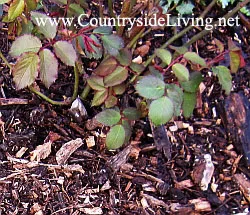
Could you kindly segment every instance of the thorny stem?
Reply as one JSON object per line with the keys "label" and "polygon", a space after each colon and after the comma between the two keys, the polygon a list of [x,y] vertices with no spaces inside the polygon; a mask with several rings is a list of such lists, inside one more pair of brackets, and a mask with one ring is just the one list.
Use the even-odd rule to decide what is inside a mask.
{"label": "thorny stem", "polygon": [[[172,37],[164,44],[159,48],[165,48],[171,44],[176,40],[184,35],[190,30],[195,26],[193,26],[191,25],[187,27],[181,31],[177,34]],[[201,14],[199,18],[204,18],[208,12],[212,9],[212,7],[216,4],[217,0],[213,0],[206,8],[202,14]],[[148,60],[144,63],[144,66],[147,67],[156,56],[155,52],[154,54],[150,56]]]}
{"label": "thorny stem", "polygon": [[[209,33],[210,33],[210,30],[208,30],[204,29],[204,30],[192,37],[187,43],[182,46],[187,47],[188,47],[193,43],[200,39]],[[240,9],[250,2],[250,0],[245,0],[244,2],[238,3],[238,4],[233,10],[229,12],[224,16],[222,17],[225,18],[225,20],[227,20],[240,10]],[[213,28],[216,28],[217,24],[218,26],[219,21],[217,21],[212,24]]]}

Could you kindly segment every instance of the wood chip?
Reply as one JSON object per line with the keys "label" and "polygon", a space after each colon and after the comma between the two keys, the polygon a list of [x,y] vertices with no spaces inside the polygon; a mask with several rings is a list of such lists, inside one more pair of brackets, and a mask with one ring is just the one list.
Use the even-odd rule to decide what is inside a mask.
{"label": "wood chip", "polygon": [[50,141],[47,142],[41,145],[38,145],[35,150],[30,153],[30,159],[31,161],[35,161],[40,162],[41,159],[45,159],[46,158],[50,155],[51,151],[51,146],[52,142]]}
{"label": "wood chip", "polygon": [[175,186],[177,189],[182,189],[180,190],[187,188],[193,187],[194,186],[193,182],[189,179],[185,180],[182,180],[184,181],[178,182],[176,183]]}
{"label": "wood chip", "polygon": [[84,213],[87,214],[94,215],[98,215],[103,214],[103,212],[101,208],[99,207],[95,207],[93,208],[80,208],[79,210]]}
{"label": "wood chip", "polygon": [[156,198],[147,194],[142,194],[141,196],[145,198],[150,205],[157,206],[161,206],[167,209],[169,209],[169,205],[168,205],[163,201]]}
{"label": "wood chip", "polygon": [[235,174],[233,177],[237,184],[238,184],[241,191],[247,200],[250,202],[250,182],[246,177],[245,175],[241,174]]}
{"label": "wood chip", "polygon": [[7,99],[5,98],[0,98],[0,106],[13,105],[25,105],[29,104],[29,100],[28,99],[12,98]]}
{"label": "wood chip", "polygon": [[83,142],[81,138],[77,138],[77,139],[70,141],[64,144],[59,150],[56,154],[56,160],[59,165],[63,165],[66,164],[67,161],[71,155],[73,153],[81,146],[83,145]]}
{"label": "wood chip", "polygon": [[90,148],[94,146],[95,146],[95,141],[94,136],[88,136],[90,137],[86,138],[86,143],[88,148]]}
{"label": "wood chip", "polygon": [[18,158],[21,158],[27,150],[29,148],[25,147],[22,147],[16,154],[17,159]]}

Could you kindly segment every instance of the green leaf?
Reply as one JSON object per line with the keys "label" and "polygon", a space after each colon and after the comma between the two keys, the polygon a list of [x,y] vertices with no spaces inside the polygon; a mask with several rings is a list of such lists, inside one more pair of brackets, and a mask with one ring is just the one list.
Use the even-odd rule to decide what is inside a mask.
{"label": "green leaf", "polygon": [[0,0],[0,5],[10,2],[12,0]]}
{"label": "green leaf", "polygon": [[156,48],[156,53],[157,57],[159,57],[162,61],[163,62],[168,65],[171,63],[172,57],[171,53],[167,50],[165,49],[158,48],[157,50]]}
{"label": "green leaf", "polygon": [[202,67],[206,67],[206,63],[204,59],[200,57],[197,53],[193,52],[186,52],[183,56],[184,58],[192,62],[192,63],[201,65]]}
{"label": "green leaf", "polygon": [[25,4],[24,0],[14,0],[10,5],[10,6],[8,10],[8,20],[9,22],[13,21],[20,15],[21,15],[24,10],[24,6]]}
{"label": "green leaf", "polygon": [[126,80],[128,76],[128,70],[124,67],[118,66],[112,73],[105,77],[104,78],[104,85],[110,87],[110,86],[114,86],[120,84]]}
{"label": "green leaf", "polygon": [[137,82],[136,89],[139,94],[140,95],[148,99],[155,99],[159,98],[164,95],[165,89],[165,83],[160,79],[154,76],[149,75],[151,76],[147,76],[143,77],[138,83]]}
{"label": "green leaf", "polygon": [[143,72],[145,70],[145,66],[142,64],[140,64],[132,62],[129,67],[130,67],[130,69],[139,74]]}
{"label": "green leaf", "polygon": [[119,52],[119,53],[116,57],[119,63],[124,66],[129,66],[131,64],[132,60],[132,54],[130,50],[126,48],[125,49],[121,49]]}
{"label": "green leaf", "polygon": [[127,143],[130,139],[132,133],[130,124],[128,120],[124,119],[122,120],[122,124],[125,130],[125,139],[124,143]]}
{"label": "green leaf", "polygon": [[106,89],[101,91],[96,91],[94,95],[94,97],[92,101],[91,106],[98,106],[102,104],[107,99],[108,95],[108,90]]}
{"label": "green leaf", "polygon": [[118,100],[115,96],[111,95],[109,95],[105,101],[105,107],[107,108],[111,108],[115,106],[116,105],[117,105]]}
{"label": "green leaf", "polygon": [[112,126],[116,124],[120,121],[121,117],[120,113],[118,111],[111,109],[107,109],[103,111],[96,115],[96,117],[97,121],[101,123],[106,126]]}
{"label": "green leaf", "polygon": [[91,88],[98,91],[102,91],[105,90],[103,79],[104,78],[99,76],[93,75],[91,75],[87,80],[88,83]]}
{"label": "green leaf", "polygon": [[55,50],[56,56],[64,63],[69,66],[75,66],[75,63],[77,59],[77,56],[75,50],[72,45],[72,44],[66,41],[57,41],[53,46]]}
{"label": "green leaf", "polygon": [[148,69],[149,67],[150,74],[162,80],[164,80],[164,75],[158,70],[153,66],[149,66]]}
{"label": "green leaf", "polygon": [[48,49],[43,49],[43,50],[39,52],[40,62],[40,78],[47,88],[49,88],[53,82],[57,79],[58,71],[58,62],[53,53]]}
{"label": "green leaf", "polygon": [[106,145],[108,149],[108,150],[112,150],[120,148],[124,143],[125,139],[125,130],[123,126],[121,125],[117,125],[113,127],[112,127],[108,133],[106,139]]}
{"label": "green leaf", "polygon": [[37,5],[37,1],[35,0],[25,0],[26,6],[28,11],[31,11],[36,9]]}
{"label": "green leaf", "polygon": [[29,53],[25,53],[17,60],[12,72],[14,83],[15,81],[16,89],[19,90],[31,85],[34,82],[38,75],[39,62],[39,58],[37,54],[30,52]]}
{"label": "green leaf", "polygon": [[24,35],[17,38],[16,39],[12,44],[9,54],[13,57],[17,57],[21,55],[23,53],[28,52],[32,52],[37,53],[42,46],[41,42],[38,38],[31,35]]}
{"label": "green leaf", "polygon": [[180,46],[180,47],[170,45],[169,48],[173,50],[180,55],[183,54],[185,54],[188,50],[188,48],[184,46]]}
{"label": "green leaf", "polygon": [[183,100],[183,92],[181,88],[174,84],[167,84],[166,87],[167,89],[167,93],[168,97],[172,100],[174,107],[174,114],[175,116],[179,116],[180,114],[182,104]]}
{"label": "green leaf", "polygon": [[106,76],[113,72],[117,66],[117,61],[112,57],[110,57],[102,61],[99,65],[95,70],[94,73],[100,76]]}
{"label": "green leaf", "polygon": [[50,1],[55,3],[56,4],[60,6],[65,5],[67,4],[67,0],[50,0]]}
{"label": "green leaf", "polygon": [[68,13],[68,17],[77,16],[81,16],[79,15],[84,14],[84,10],[79,4],[73,3],[69,5],[69,8],[67,12]]}
{"label": "green leaf", "polygon": [[229,52],[230,62],[230,68],[232,73],[237,73],[238,70],[240,66],[240,53],[241,55],[240,51],[231,51]]}
{"label": "green leaf", "polygon": [[154,125],[158,126],[164,124],[170,120],[173,117],[174,113],[174,106],[172,102],[168,97],[165,96],[153,101],[152,102],[149,107],[149,117],[153,123]]}
{"label": "green leaf", "polygon": [[183,99],[183,103],[182,107],[183,109],[183,116],[186,118],[190,117],[193,113],[194,107],[195,109],[196,101],[196,93],[192,93],[184,92]]}
{"label": "green leaf", "polygon": [[123,114],[127,119],[132,120],[138,120],[141,116],[141,115],[140,111],[135,108],[131,107],[127,108],[126,107],[123,111]]}
{"label": "green leaf", "polygon": [[178,79],[180,81],[188,81],[189,79],[189,70],[183,65],[179,63],[177,63],[173,65],[172,68],[173,71],[175,75]]}
{"label": "green leaf", "polygon": [[192,14],[194,6],[192,3],[183,3],[176,7],[176,9],[180,15],[185,15],[185,14],[189,15],[187,14]]}
{"label": "green leaf", "polygon": [[31,34],[34,28],[34,26],[32,22],[30,21],[26,21],[28,22],[22,22],[21,24],[22,26],[22,30],[21,35],[27,34]]}
{"label": "green leaf", "polygon": [[124,47],[124,43],[122,38],[117,35],[112,34],[110,35],[104,35],[100,38],[102,39],[105,50],[111,55],[113,56],[117,56],[119,52],[119,50],[123,48]]}
{"label": "green leaf", "polygon": [[51,20],[53,19],[45,14],[39,12],[33,11],[30,12],[31,16],[31,19],[38,28],[41,33],[48,39],[52,39],[56,36],[57,28],[56,23],[52,24],[49,20]]}
{"label": "green leaf", "polygon": [[97,34],[108,35],[112,34],[112,28],[109,26],[101,26],[99,27],[94,29],[93,32],[93,33]]}
{"label": "green leaf", "polygon": [[201,82],[202,82],[203,78],[202,79],[202,74],[199,72],[192,72],[190,75],[190,81],[182,82],[180,82],[181,87],[187,92],[193,93],[197,91]]}
{"label": "green leaf", "polygon": [[232,77],[230,73],[230,71],[227,67],[223,66],[217,66],[212,68],[213,73],[218,76],[219,81],[222,86],[222,89],[226,91],[224,92],[228,95],[229,95],[232,88]]}
{"label": "green leaf", "polygon": [[124,93],[126,89],[126,85],[123,83],[118,85],[117,85],[113,87],[113,92],[114,90],[115,95],[122,95]]}

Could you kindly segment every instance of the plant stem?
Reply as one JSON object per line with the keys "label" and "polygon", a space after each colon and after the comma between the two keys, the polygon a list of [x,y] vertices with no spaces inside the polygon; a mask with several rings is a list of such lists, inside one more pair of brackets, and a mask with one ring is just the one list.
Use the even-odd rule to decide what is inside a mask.
{"label": "plant stem", "polygon": [[[188,47],[193,43],[200,39],[212,31],[210,30],[208,30],[204,29],[204,30],[200,32],[191,38],[188,42],[183,45],[184,47]],[[240,9],[250,2],[250,0],[245,0],[244,2],[238,3],[238,4],[233,10],[229,12],[224,16],[222,17],[225,18],[225,20],[227,20],[240,10]],[[216,27],[219,23],[219,21],[217,21],[212,24],[213,27],[211,28],[216,28]]]}
{"label": "plant stem", "polygon": [[[159,48],[165,48],[171,44],[176,40],[181,37],[194,27],[194,26],[191,25],[187,27],[181,31],[177,34],[172,37],[164,44]],[[204,18],[208,12],[212,9],[212,7],[216,4],[217,0],[213,0],[206,8],[202,14],[201,14],[199,18]],[[154,54],[150,56],[146,62],[144,64],[145,68],[146,67],[150,64],[154,57],[156,57],[156,56],[155,52]]]}
{"label": "plant stem", "polygon": [[28,87],[30,91],[36,94],[46,101],[52,104],[53,105],[69,105],[70,103],[71,102],[63,101],[55,101],[51,99],[39,91],[34,88],[35,87],[30,86]]}
{"label": "plant stem", "polygon": [[80,96],[81,99],[84,100],[85,100],[89,93],[91,89],[89,85],[88,84],[87,82],[86,85],[83,91]]}
{"label": "plant stem", "polygon": [[75,80],[74,85],[74,89],[73,94],[71,98],[71,102],[73,102],[76,98],[78,94],[79,79],[79,74],[78,67],[77,64],[74,68],[74,76]]}
{"label": "plant stem", "polygon": [[127,48],[129,48],[129,49],[133,47],[133,46],[137,41],[143,34],[145,30],[145,28],[143,28],[130,42],[129,44],[128,42]]}
{"label": "plant stem", "polygon": [[117,18],[116,17],[113,10],[113,1],[112,0],[108,0],[108,9],[111,17]]}
{"label": "plant stem", "polygon": [[6,65],[7,66],[8,66],[11,71],[12,67],[4,56],[0,50],[0,57]]}

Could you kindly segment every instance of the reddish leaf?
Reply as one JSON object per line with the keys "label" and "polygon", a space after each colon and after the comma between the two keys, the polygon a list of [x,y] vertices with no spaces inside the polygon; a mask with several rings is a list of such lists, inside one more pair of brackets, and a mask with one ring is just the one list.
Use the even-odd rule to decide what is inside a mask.
{"label": "reddish leaf", "polygon": [[108,58],[102,61],[97,68],[96,67],[95,74],[96,74],[100,76],[106,76],[113,72],[115,69],[117,65],[117,61],[112,57]]}
{"label": "reddish leaf", "polygon": [[214,40],[217,47],[219,48],[220,52],[223,52],[224,50],[224,44],[219,40],[215,38]]}

